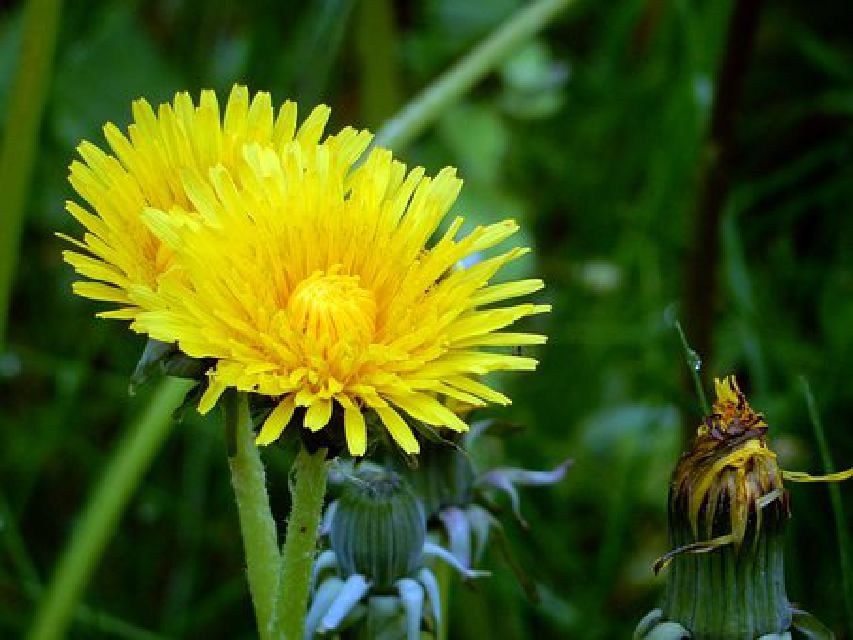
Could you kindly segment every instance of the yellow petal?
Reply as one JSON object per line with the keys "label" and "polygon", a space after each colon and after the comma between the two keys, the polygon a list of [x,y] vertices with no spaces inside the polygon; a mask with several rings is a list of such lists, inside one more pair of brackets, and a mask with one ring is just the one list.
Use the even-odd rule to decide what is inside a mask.
{"label": "yellow petal", "polygon": [[285,398],[274,408],[265,421],[260,432],[255,441],[257,445],[267,445],[278,439],[292,417],[295,407],[292,394]]}
{"label": "yellow petal", "polygon": [[366,451],[366,428],[364,416],[358,406],[345,408],[344,413],[344,424],[347,443],[350,454],[354,456],[363,456]]}
{"label": "yellow petal", "polygon": [[529,279],[493,285],[486,287],[477,292],[472,298],[471,302],[472,306],[480,306],[530,294],[540,290],[544,287],[544,282],[539,279]]}
{"label": "yellow petal", "polygon": [[457,376],[444,380],[447,384],[480,397],[487,401],[496,403],[502,405],[507,405],[511,404],[511,400],[506,396],[494,390],[482,383],[467,377],[461,376]]}
{"label": "yellow petal", "polygon": [[210,376],[208,387],[203,394],[199,402],[198,409],[199,413],[203,415],[209,412],[210,410],[217,402],[228,386],[216,376]]}
{"label": "yellow petal", "polygon": [[319,141],[330,116],[331,111],[329,107],[325,105],[316,106],[300,127],[296,135],[296,139],[304,146],[316,145]]}
{"label": "yellow petal", "polygon": [[376,413],[385,426],[392,437],[405,452],[413,455],[421,450],[418,442],[410,428],[398,413],[391,407],[375,408]]}
{"label": "yellow petal", "polygon": [[138,312],[137,308],[126,307],[109,311],[97,312],[96,317],[107,319],[132,320],[136,317]]}
{"label": "yellow petal", "polygon": [[95,300],[128,304],[130,300],[126,292],[119,288],[101,283],[97,282],[91,282],[82,281],[73,283],[72,288],[74,293],[83,297]]}
{"label": "yellow petal", "polygon": [[805,472],[791,471],[783,470],[782,474],[784,479],[793,482],[807,483],[816,482],[838,482],[850,479],[853,475],[853,468],[843,471],[822,475],[812,475]]}
{"label": "yellow petal", "polygon": [[444,405],[429,395],[416,393],[405,395],[390,395],[391,400],[399,407],[417,419],[430,425],[447,427],[460,432],[468,430],[468,425]]}
{"label": "yellow petal", "polygon": [[308,408],[305,415],[304,422],[304,426],[312,431],[318,431],[327,425],[331,417],[332,409],[332,401],[328,399],[316,398]]}
{"label": "yellow petal", "polygon": [[223,127],[226,134],[234,136],[241,134],[245,129],[249,103],[249,97],[247,87],[240,85],[235,85],[230,94],[226,106]]}
{"label": "yellow petal", "polygon": [[466,348],[478,346],[503,347],[540,345],[545,343],[547,340],[546,336],[538,334],[503,332],[495,332],[474,336],[454,342],[454,347],[461,348]]}

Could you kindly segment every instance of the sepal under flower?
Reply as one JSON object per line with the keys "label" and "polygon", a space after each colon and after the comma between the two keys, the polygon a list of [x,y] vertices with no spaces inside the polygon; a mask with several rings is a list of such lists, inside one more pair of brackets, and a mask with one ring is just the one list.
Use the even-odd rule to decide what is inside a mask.
{"label": "sepal under flower", "polygon": [[157,374],[193,380],[206,383],[207,379],[206,373],[214,363],[208,360],[192,358],[182,353],[174,343],[167,343],[152,339],[149,339],[144,346],[143,351],[131,376],[129,389],[132,395],[136,389],[144,384],[152,377]]}
{"label": "sepal under flower", "polygon": [[429,443],[424,446],[415,468],[401,467],[400,471],[408,477],[419,497],[424,501],[428,522],[436,523],[446,538],[450,549],[463,565],[472,566],[480,560],[492,534],[501,530],[502,525],[493,513],[497,508],[491,496],[494,492],[505,494],[509,499],[513,514],[522,526],[527,526],[521,512],[519,487],[552,485],[562,481],[573,461],[567,459],[552,469],[543,471],[506,467],[499,467],[480,472],[475,469],[470,452],[480,438],[495,424],[492,420],[472,423],[471,430],[463,435],[458,445],[452,441]]}

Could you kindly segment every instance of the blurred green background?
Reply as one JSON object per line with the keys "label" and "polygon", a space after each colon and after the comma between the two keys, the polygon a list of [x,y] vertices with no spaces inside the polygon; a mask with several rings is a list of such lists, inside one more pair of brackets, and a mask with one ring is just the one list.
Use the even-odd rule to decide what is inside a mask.
{"label": "blurred green background", "polygon": [[[815,392],[837,467],[853,465],[853,388],[848,370],[853,348],[853,3],[782,0],[764,5],[724,154],[708,139],[718,71],[725,53],[730,1],[580,0],[538,37],[518,50],[401,154],[410,165],[458,166],[466,184],[457,208],[475,222],[516,217],[536,255],[520,268],[544,276],[553,310],[540,327],[550,336],[537,373],[508,378],[514,405],[489,414],[528,427],[503,445],[505,458],[520,466],[549,467],[568,455],[577,460],[566,481],[555,488],[525,491],[523,508],[529,532],[506,520],[517,559],[541,586],[539,603],[528,602],[498,553],[486,559],[496,575],[473,589],[455,586],[450,638],[625,638],[660,595],[664,578],[651,575],[653,559],[667,550],[665,515],[668,475],[698,414],[672,318],[681,317],[688,336],[707,332],[705,375],[737,374],[757,409],[765,411],[783,467],[820,472],[821,464],[797,378],[806,374]],[[21,635],[80,509],[128,420],[144,407],[150,389],[128,397],[128,379],[144,341],[116,321],[94,320],[96,305],[71,295],[72,270],[62,263],[56,231],[80,234],[62,204],[71,194],[65,175],[80,138],[102,143],[102,123],[128,124],[132,98],[166,101],[178,90],[218,89],[221,99],[236,80],[308,106],[324,101],[333,107],[333,128],[347,123],[375,128],[524,3],[517,0],[392,2],[388,0],[241,0],[66,1],[64,6],[16,272],[6,346],[0,354],[0,638]],[[175,428],[135,496],[85,594],[86,612],[73,626],[72,637],[253,638],[254,627],[218,415],[206,420],[191,414]],[[813,485],[789,487],[794,501],[787,562],[789,595],[847,639],[841,566],[827,489]],[[23,2],[0,2],[0,123],[5,120],[21,39]],[[707,172],[718,156],[730,181],[711,192],[723,198],[718,241],[693,241]],[[267,452],[277,516],[286,515],[285,463],[274,449]],[[716,289],[688,291],[691,265],[716,276]],[[853,519],[853,484],[840,487],[845,512]],[[2,139],[17,135],[14,122]]]}

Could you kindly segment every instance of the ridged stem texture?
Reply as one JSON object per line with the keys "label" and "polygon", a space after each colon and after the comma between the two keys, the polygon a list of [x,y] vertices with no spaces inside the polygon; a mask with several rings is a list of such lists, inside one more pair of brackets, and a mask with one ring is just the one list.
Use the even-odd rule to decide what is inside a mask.
{"label": "ridged stem texture", "polygon": [[312,454],[303,445],[295,458],[292,470],[293,476],[291,490],[292,505],[282,555],[282,566],[277,613],[278,623],[276,637],[285,640],[302,640],[303,636],[309,595],[310,577],[314,559],[326,488],[327,469],[325,448]]}
{"label": "ridged stem texture", "polygon": [[227,445],[229,449],[229,469],[238,511],[240,527],[245,553],[248,583],[260,637],[265,640],[274,637],[275,621],[275,609],[281,565],[278,547],[276,526],[271,511],[264,467],[255,440],[246,394],[230,392],[223,399],[225,413]]}
{"label": "ridged stem texture", "polygon": [[[786,595],[784,571],[784,518],[782,505],[777,502],[767,507],[757,534],[747,536],[738,548],[731,544],[720,547],[706,553],[681,554],[672,561],[663,610],[665,619],[680,624],[692,632],[694,640],[751,640],[765,634],[780,633],[789,629],[791,624],[791,608]],[[673,547],[679,547],[696,541],[687,523],[677,523],[672,532]]]}

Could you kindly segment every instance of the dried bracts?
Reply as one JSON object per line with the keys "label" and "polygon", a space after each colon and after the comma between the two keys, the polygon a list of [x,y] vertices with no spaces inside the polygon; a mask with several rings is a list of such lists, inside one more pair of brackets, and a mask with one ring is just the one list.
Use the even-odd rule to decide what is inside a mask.
{"label": "dried bracts", "polygon": [[[782,470],[767,442],[768,425],[763,415],[753,410],[732,376],[716,383],[716,399],[711,413],[699,427],[691,449],[680,458],[672,477],[668,506],[669,532],[672,549],[655,564],[655,572],[667,567],[669,572],[662,607],[651,612],[639,625],[634,638],[693,638],[697,640],[752,640],[758,638],[790,638],[792,629],[808,629],[808,638],[832,638],[832,634],[810,616],[792,606],[786,595],[784,565],[784,536],[791,509],[783,480],[819,479]],[[839,474],[824,480],[842,479],[848,474]]]}

